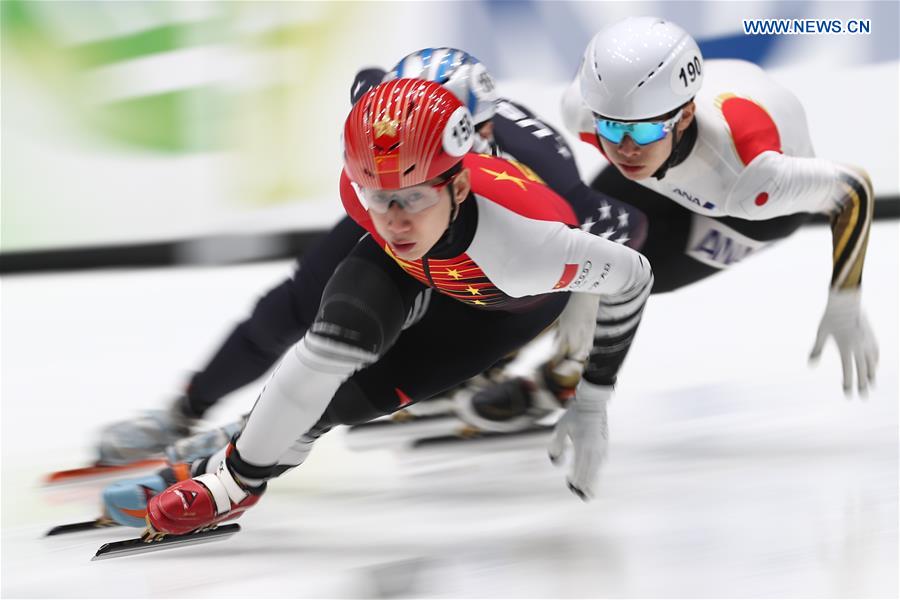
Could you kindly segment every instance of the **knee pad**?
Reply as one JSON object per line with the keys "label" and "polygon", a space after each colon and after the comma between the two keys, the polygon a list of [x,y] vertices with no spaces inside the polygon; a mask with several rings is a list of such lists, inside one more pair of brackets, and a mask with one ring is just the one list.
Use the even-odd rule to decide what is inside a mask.
{"label": "knee pad", "polygon": [[310,330],[314,334],[342,345],[380,356],[394,344],[402,329],[407,312],[404,300],[396,282],[380,268],[369,261],[350,257],[339,266],[324,290],[319,312]]}

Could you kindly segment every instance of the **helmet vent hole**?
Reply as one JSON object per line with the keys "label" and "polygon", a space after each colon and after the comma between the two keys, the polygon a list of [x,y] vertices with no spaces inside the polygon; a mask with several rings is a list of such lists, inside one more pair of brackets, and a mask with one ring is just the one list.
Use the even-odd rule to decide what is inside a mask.
{"label": "helmet vent hole", "polygon": [[637,87],[641,87],[645,82],[655,74],[655,70],[649,73],[643,80],[638,83]]}
{"label": "helmet vent hole", "polygon": [[407,175],[415,169],[416,165],[417,164],[414,164],[412,165],[403,171],[402,175],[405,176]]}

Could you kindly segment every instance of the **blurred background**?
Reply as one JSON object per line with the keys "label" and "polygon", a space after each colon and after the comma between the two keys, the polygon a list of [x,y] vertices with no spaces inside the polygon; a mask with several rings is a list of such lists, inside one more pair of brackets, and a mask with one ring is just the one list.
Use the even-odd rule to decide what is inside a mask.
{"label": "blurred background", "polygon": [[[0,422],[2,426],[2,592],[3,597],[622,598],[895,598],[898,594],[898,320],[900,316],[899,191],[900,4],[896,2],[500,2],[49,2],[3,0],[0,257]],[[830,272],[830,230],[814,224],[718,276],[651,300],[610,409],[610,453],[595,502],[578,502],[546,459],[546,437],[418,451],[411,444],[422,432],[367,439],[338,429],[323,438],[307,463],[272,484],[264,502],[241,519],[245,531],[227,542],[96,563],[88,562],[100,543],[132,537],[136,531],[109,530],[43,539],[49,526],[97,517],[99,486],[48,488],[38,485],[45,473],[91,463],[98,427],[167,403],[264,292],[290,275],[307,242],[338,219],[339,136],[354,75],[363,66],[391,67],[401,56],[425,46],[457,46],[477,56],[496,77],[501,94],[524,104],[562,131],[558,102],[595,30],[626,16],[649,14],[671,18],[697,37],[706,58],[740,57],[761,64],[804,103],[818,156],[863,166],[871,173],[878,198],[864,280],[866,309],[882,348],[878,382],[866,402],[845,400],[840,388],[840,361],[832,345],[814,370],[806,362],[825,303]],[[870,19],[871,35],[745,36],[741,26],[745,18]],[[209,414],[219,425],[248,410],[262,382],[231,394]],[[603,165],[598,152],[568,136],[586,180]]]}
{"label": "blurred background", "polygon": [[[43,2],[5,0],[2,4],[2,139],[2,268],[4,272],[41,268],[184,262],[228,262],[291,254],[301,249],[306,234],[330,226],[341,213],[335,187],[340,166],[339,133],[349,107],[349,87],[357,70],[368,65],[390,68],[403,55],[426,46],[462,47],[479,58],[498,79],[501,93],[527,105],[551,123],[561,125],[558,106],[561,89],[572,78],[586,43],[599,27],[629,15],[655,14],[678,22],[697,38],[706,57],[741,57],[767,67],[805,103],[818,156],[860,164],[871,172],[880,199],[898,197],[898,4],[894,2],[551,2],[529,1],[407,2]],[[744,18],[871,19],[871,35],[747,36],[741,31]],[[588,179],[603,160],[590,147],[570,139]]]}

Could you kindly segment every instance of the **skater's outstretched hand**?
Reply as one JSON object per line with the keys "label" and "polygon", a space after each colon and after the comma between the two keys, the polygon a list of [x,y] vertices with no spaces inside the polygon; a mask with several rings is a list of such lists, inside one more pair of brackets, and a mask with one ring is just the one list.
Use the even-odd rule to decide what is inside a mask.
{"label": "skater's outstretched hand", "polygon": [[829,295],[827,306],[819,326],[815,343],[810,356],[811,361],[817,361],[828,338],[833,337],[837,345],[841,360],[843,375],[843,387],[846,394],[851,396],[854,385],[853,373],[856,368],[858,393],[862,396],[866,395],[870,384],[874,382],[879,353],[876,339],[860,304],[860,290],[858,289],[832,290]]}
{"label": "skater's outstretched hand", "polygon": [[559,466],[566,451],[567,440],[571,440],[574,456],[567,480],[568,488],[581,499],[587,501],[593,498],[600,468],[606,456],[608,443],[607,404],[612,396],[613,390],[612,386],[599,386],[582,380],[577,389],[575,396],[569,404],[567,409],[556,425],[548,449],[551,461]]}

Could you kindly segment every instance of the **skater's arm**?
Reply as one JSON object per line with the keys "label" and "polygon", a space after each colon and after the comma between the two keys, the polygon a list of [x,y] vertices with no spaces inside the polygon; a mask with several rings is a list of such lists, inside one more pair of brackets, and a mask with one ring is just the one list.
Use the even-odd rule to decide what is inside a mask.
{"label": "skater's arm", "polygon": [[860,293],[863,266],[874,207],[874,197],[869,177],[863,170],[836,164],[822,159],[789,157],[773,152],[763,152],[752,161],[738,179],[725,204],[729,214],[743,218],[761,220],[799,212],[827,214],[830,219],[832,232],[832,274],[828,300],[811,355],[811,359],[818,359],[829,336],[834,337],[841,357],[844,389],[848,392],[852,389],[854,367],[857,373],[857,387],[863,395],[874,377],[878,359],[878,347],[873,333],[861,308]]}

